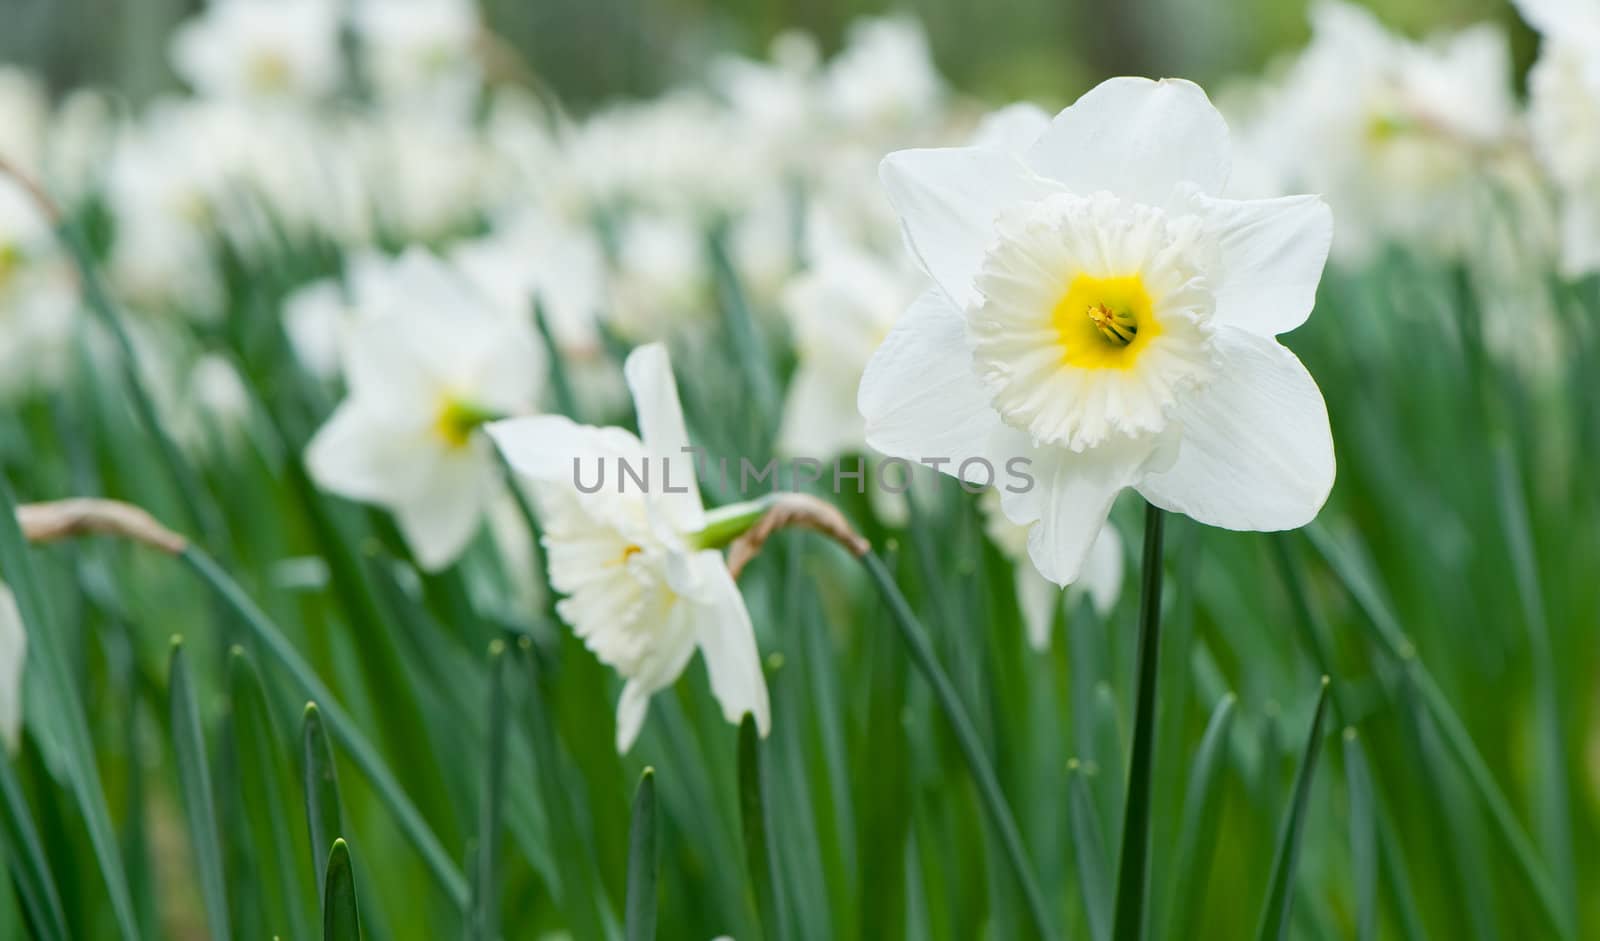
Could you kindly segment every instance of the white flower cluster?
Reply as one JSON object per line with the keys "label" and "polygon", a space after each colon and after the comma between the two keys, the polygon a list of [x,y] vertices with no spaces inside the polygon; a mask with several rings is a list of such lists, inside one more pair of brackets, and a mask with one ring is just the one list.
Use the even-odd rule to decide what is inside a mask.
{"label": "white flower cluster", "polygon": [[[535,485],[562,615],[626,680],[619,745],[631,743],[649,702],[701,650],[730,717],[768,711],[748,616],[714,550],[698,542],[708,521],[699,500],[594,502],[564,491],[552,441],[593,453],[645,454],[688,443],[664,346],[694,350],[720,305],[724,260],[764,334],[787,340],[795,358],[778,436],[782,450],[820,460],[870,449],[903,459],[1028,456],[1043,486],[986,500],[994,542],[1057,585],[1081,580],[1098,606],[1111,604],[1121,580],[1121,542],[1102,526],[1119,490],[1216,525],[1255,529],[1300,526],[1321,508],[1334,473],[1321,393],[1278,336],[1306,320],[1327,253],[1354,265],[1393,245],[1495,270],[1509,231],[1530,276],[1557,260],[1570,276],[1600,270],[1600,13],[1586,0],[1522,0],[1523,12],[1545,38],[1525,111],[1512,93],[1504,36],[1483,26],[1419,43],[1393,35],[1365,10],[1330,0],[1314,10],[1312,44],[1271,81],[1222,98],[1231,126],[1195,85],[1115,78],[1058,115],[1018,104],[981,118],[945,87],[916,22],[891,17],[858,22],[831,58],[805,35],[783,34],[765,59],[717,57],[694,83],[576,117],[493,63],[494,45],[474,0],[212,0],[171,39],[170,63],[189,91],[126,113],[88,92],[51,106],[31,78],[0,72],[0,157],[50,190],[72,215],[97,219],[112,289],[136,311],[136,340],[183,440],[252,410],[233,360],[197,341],[242,318],[278,315],[300,368],[345,399],[308,447],[307,468],[324,489],[390,509],[423,567],[452,563],[507,496],[494,442]],[[78,333],[77,284],[34,200],[11,179],[0,179],[0,393],[24,393],[57,380]],[[541,326],[584,416],[615,416],[631,390],[643,437],[538,414],[552,404]],[[1059,592],[1033,576],[1019,586],[1035,643],[1045,644]],[[269,306],[249,292],[272,280]],[[625,373],[616,346],[636,348]]]}

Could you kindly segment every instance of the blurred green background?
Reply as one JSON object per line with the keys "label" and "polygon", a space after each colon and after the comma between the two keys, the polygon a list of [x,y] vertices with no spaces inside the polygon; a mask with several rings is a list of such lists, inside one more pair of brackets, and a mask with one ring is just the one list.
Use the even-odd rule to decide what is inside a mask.
{"label": "blurred green background", "polygon": [[[1306,0],[1009,0],[999,3],[940,0],[894,3],[865,0],[484,0],[483,6],[494,32],[517,48],[570,105],[583,106],[616,95],[645,95],[696,75],[704,52],[732,49],[761,54],[773,36],[787,28],[802,28],[819,38],[827,52],[837,48],[850,20],[866,14],[904,11],[918,16],[928,29],[937,65],[957,88],[995,101],[1031,97],[1048,104],[1063,104],[1101,78],[1114,74],[1181,75],[1205,84],[1260,69],[1281,52],[1302,47],[1308,35]],[[58,90],[92,83],[140,98],[178,85],[166,63],[166,38],[174,24],[204,5],[196,0],[0,0],[0,59],[40,69]],[[1536,51],[1536,38],[1506,1],[1496,0],[1399,0],[1369,4],[1390,27],[1412,35],[1489,20],[1504,25],[1512,39],[1518,75],[1524,74]]]}

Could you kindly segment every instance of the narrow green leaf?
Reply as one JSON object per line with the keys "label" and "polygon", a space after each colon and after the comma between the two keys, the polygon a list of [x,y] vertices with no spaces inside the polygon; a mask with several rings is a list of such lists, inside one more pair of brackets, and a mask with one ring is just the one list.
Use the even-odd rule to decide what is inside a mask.
{"label": "narrow green leaf", "polygon": [[597,860],[597,849],[577,825],[577,814],[563,774],[562,753],[544,694],[540,666],[530,640],[524,635],[517,642],[527,670],[529,705],[524,711],[529,724],[529,734],[537,785],[549,819],[557,856],[567,862],[556,873],[560,883],[550,886],[577,938],[608,938],[613,936],[607,923],[607,902]]}
{"label": "narrow green leaf", "polygon": [[1259,941],[1285,941],[1289,935],[1295,871],[1304,824],[1322,741],[1322,727],[1327,705],[1330,684],[1327,677],[1323,677],[1314,714],[1301,763],[1296,775],[1290,808],[1280,827],[1271,878],[1257,936]]}
{"label": "narrow green leaf", "polygon": [[1529,641],[1535,713],[1536,820],[1542,848],[1561,896],[1564,918],[1570,922],[1576,917],[1577,903],[1576,877],[1572,836],[1571,796],[1567,785],[1568,760],[1561,717],[1560,682],[1551,645],[1550,628],[1544,606],[1533,535],[1524,491],[1514,458],[1506,442],[1500,440],[1495,449],[1496,488],[1513,571]]}
{"label": "narrow green leaf", "polygon": [[348,847],[344,839],[335,839],[327,861],[323,897],[323,941],[361,941],[360,921],[352,865]]}
{"label": "narrow green leaf", "polygon": [[474,920],[476,936],[484,941],[498,941],[500,930],[499,862],[501,825],[504,797],[508,726],[505,678],[507,647],[503,640],[497,639],[491,643],[489,652],[488,746],[479,811],[479,824],[474,886],[476,902]]}
{"label": "narrow green leaf", "polygon": [[1147,505],[1142,557],[1135,722],[1119,856],[1113,936],[1118,941],[1140,941],[1144,938],[1148,891],[1151,802],[1151,780],[1159,652],[1164,513],[1153,505]]}
{"label": "narrow green leaf", "polygon": [[327,724],[395,817],[397,823],[416,848],[438,881],[461,911],[466,911],[471,897],[464,876],[382,758],[303,657],[224,570],[192,544],[181,553],[181,558],[226,602],[261,643],[264,650],[290,673],[302,693],[312,699],[326,715]]}
{"label": "narrow green leaf", "polygon": [[532,304],[535,322],[545,350],[550,384],[558,413],[582,422],[578,400],[566,371],[566,359],[558,346],[548,319],[546,307],[541,298],[535,297]]}
{"label": "narrow green leaf", "polygon": [[1382,868],[1387,877],[1385,883],[1398,913],[1402,937],[1409,941],[1427,941],[1428,937],[1411,885],[1403,851],[1398,836],[1398,830],[1381,805],[1376,805],[1378,811],[1377,832]]}
{"label": "narrow green leaf", "polygon": [[751,310],[738,274],[728,256],[725,232],[713,232],[708,239],[709,258],[724,324],[740,362],[748,393],[763,430],[771,428],[780,406],[780,396],[768,347],[756,318]]}
{"label": "narrow green leaf", "polygon": [[781,941],[785,936],[781,919],[781,902],[778,892],[777,856],[770,843],[769,790],[755,719],[747,713],[740,725],[738,753],[740,808],[747,867],[764,936],[769,941]]}
{"label": "narrow green leaf", "polygon": [[74,223],[67,219],[58,226],[57,235],[77,268],[85,306],[96,316],[111,335],[117,351],[116,359],[140,424],[156,446],[157,454],[169,473],[174,490],[190,522],[209,543],[218,542],[223,534],[220,516],[202,484],[201,477],[183,454],[161,420],[154,398],[141,372],[137,353],[122,312],[108,290],[88,244]]}
{"label": "narrow green leaf", "polygon": [[[6,861],[24,907],[40,941],[67,941],[68,932],[59,893],[41,841],[8,754],[0,746],[0,861]],[[0,882],[0,893],[4,893],[4,882]]]}
{"label": "narrow green leaf", "polygon": [[231,936],[222,847],[216,814],[216,806],[200,715],[181,640],[175,637],[172,642],[169,671],[169,704],[174,753],[194,857],[194,866],[212,937],[218,941],[227,941]]}
{"label": "narrow green leaf", "polygon": [[1220,821],[1221,781],[1237,699],[1231,691],[1222,695],[1214,708],[1196,753],[1186,785],[1176,851],[1170,859],[1173,884],[1162,937],[1172,939],[1189,936],[1203,905]]}
{"label": "narrow green leaf", "polygon": [[646,767],[641,777],[633,804],[625,914],[625,941],[650,941],[656,936],[657,906],[657,883],[659,862],[654,775],[654,769]]}
{"label": "narrow green leaf", "polygon": [[124,941],[138,941],[140,934],[119,845],[107,805],[84,708],[43,593],[38,589],[29,548],[17,523],[15,499],[8,479],[0,474],[0,576],[13,591],[29,640],[32,683],[42,708],[30,709],[23,717],[28,727],[43,735],[65,763],[69,787],[89,835],[120,934]]}
{"label": "narrow green leaf", "polygon": [[1349,806],[1352,876],[1355,898],[1356,941],[1375,941],[1378,927],[1377,892],[1379,868],[1373,789],[1370,771],[1355,728],[1347,728],[1342,738]]}
{"label": "narrow green leaf", "polygon": [[260,676],[248,653],[237,646],[230,651],[228,677],[233,727],[239,757],[238,782],[242,805],[246,810],[260,874],[270,878],[267,897],[274,909],[266,913],[266,926],[300,938],[310,934],[311,920],[306,904],[300,853],[291,824],[289,809],[295,805],[293,780],[284,757],[282,740],[274,723]]}
{"label": "narrow green leaf", "polygon": [[325,883],[327,856],[318,848],[330,845],[344,829],[340,797],[333,756],[319,709],[315,702],[307,702],[303,713],[301,742],[304,797],[315,883],[319,887]]}
{"label": "narrow green leaf", "polygon": [[1559,892],[1530,839],[1463,723],[1420,659],[1364,559],[1320,527],[1313,525],[1305,529],[1311,541],[1366,617],[1361,621],[1368,626],[1375,640],[1404,667],[1424,709],[1431,715],[1448,749],[1464,769],[1473,788],[1488,809],[1496,827],[1539,902],[1548,926],[1562,939],[1574,939],[1576,931],[1567,921]]}
{"label": "narrow green leaf", "polygon": [[1106,941],[1110,936],[1111,926],[1110,904],[1114,890],[1111,864],[1108,858],[1105,840],[1084,767],[1076,758],[1068,761],[1068,819],[1080,891],[1092,941]]}
{"label": "narrow green leaf", "polygon": [[959,748],[977,787],[979,797],[990,823],[995,829],[1008,862],[1026,900],[1035,931],[1041,938],[1054,939],[1056,935],[1014,817],[987,756],[983,744],[952,683],[933,652],[925,630],[915,616],[889,571],[875,553],[867,552],[861,559],[881,597],[886,604],[915,665],[933,691],[935,699],[951,726]]}
{"label": "narrow green leaf", "polygon": [[1096,795],[1103,833],[1119,834],[1125,799],[1124,784],[1120,770],[1125,767],[1128,757],[1124,747],[1123,731],[1116,694],[1108,682],[1097,682],[1091,698],[1094,736],[1090,753],[1100,773],[1090,775],[1090,783]]}

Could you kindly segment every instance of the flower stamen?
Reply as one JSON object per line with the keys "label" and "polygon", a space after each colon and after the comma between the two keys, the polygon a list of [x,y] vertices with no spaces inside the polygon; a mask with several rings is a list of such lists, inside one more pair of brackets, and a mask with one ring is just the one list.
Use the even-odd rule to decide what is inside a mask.
{"label": "flower stamen", "polygon": [[1125,346],[1133,341],[1138,331],[1138,321],[1130,309],[1112,309],[1103,303],[1097,303],[1090,306],[1088,310],[1089,319],[1106,339],[1119,346]]}

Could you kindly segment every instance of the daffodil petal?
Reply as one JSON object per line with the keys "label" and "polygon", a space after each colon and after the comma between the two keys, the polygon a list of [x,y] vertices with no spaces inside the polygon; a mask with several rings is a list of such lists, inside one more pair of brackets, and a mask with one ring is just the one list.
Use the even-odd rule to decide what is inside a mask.
{"label": "daffodil petal", "polygon": [[1309,317],[1332,240],[1332,213],[1319,196],[1303,195],[1271,199],[1242,201],[1196,196],[1197,204],[1217,240],[1219,272],[1215,289],[1216,304],[1213,322],[1220,326],[1232,326],[1267,337],[1295,329]]}
{"label": "daffodil petal", "polygon": [[866,439],[873,448],[889,456],[915,461],[925,458],[944,458],[953,473],[966,458],[986,456],[989,439],[1000,426],[1000,419],[989,404],[988,393],[974,374],[962,316],[940,292],[930,291],[921,296],[903,316],[869,362],[859,389],[857,405],[866,422]]}
{"label": "daffodil petal", "polygon": [[443,569],[460,555],[480,526],[485,508],[494,497],[498,484],[495,465],[479,454],[461,453],[442,457],[431,469],[421,497],[394,506],[393,511],[398,524],[419,565],[430,572]]}
{"label": "daffodil petal", "polygon": [[695,464],[677,390],[666,347],[659,343],[651,343],[632,350],[623,370],[635,404],[642,441],[657,466],[651,470],[652,508],[661,511],[671,524],[682,532],[693,531],[704,525],[704,510],[695,476]]}
{"label": "daffodil petal", "polygon": [[771,720],[769,699],[751,620],[743,599],[719,552],[708,550],[695,554],[693,560],[704,599],[696,608],[698,645],[706,664],[712,690],[722,708],[724,718],[731,723],[738,723],[746,713],[754,716],[760,735],[769,734]]}
{"label": "daffodil petal", "polygon": [[1123,77],[1107,80],[1079,98],[1077,102],[1060,113],[1029,152],[1026,159],[1037,173],[1065,185],[1071,191],[1083,196],[1102,191],[1162,208],[1171,207],[1180,183],[1189,183],[1208,193],[1221,193],[1230,169],[1230,145],[1227,124],[1199,86],[1185,80]]}
{"label": "daffodil petal", "polygon": [[518,474],[538,481],[561,484],[574,488],[580,482],[589,487],[599,478],[601,460],[606,461],[607,489],[616,492],[615,461],[622,456],[636,465],[645,453],[637,437],[621,429],[581,425],[564,416],[540,415],[489,422],[484,428],[507,461]]}
{"label": "daffodil petal", "polygon": [[426,353],[426,341],[418,341],[417,332],[426,330],[425,318],[408,313],[397,314],[362,321],[351,326],[342,344],[344,375],[351,399],[362,400],[370,410],[401,420],[436,408],[441,385],[434,375]]}
{"label": "daffodil petal", "polygon": [[1056,612],[1063,596],[1063,589],[1042,576],[1029,565],[1020,564],[1015,567],[1014,579],[1019,607],[1027,632],[1030,646],[1037,651],[1043,651],[1049,648]]}
{"label": "daffodil petal", "polygon": [[973,280],[981,266],[985,251],[994,235],[994,220],[1002,208],[1020,201],[1037,199],[1060,189],[1031,172],[1017,156],[1000,149],[982,147],[901,150],[886,156],[879,172],[886,192],[899,217],[910,247],[924,269],[957,307],[964,306],[974,297]]}
{"label": "daffodil petal", "polygon": [[638,680],[629,680],[624,686],[617,705],[616,728],[616,747],[619,754],[626,754],[635,742],[646,718],[651,697],[654,691],[648,688]]}
{"label": "daffodil petal", "polygon": [[856,407],[855,390],[815,365],[802,364],[797,370],[788,390],[779,439],[785,452],[793,455],[821,457],[859,450],[863,441],[861,417]]}
{"label": "daffodil petal", "polygon": [[1029,525],[1028,554],[1041,575],[1058,586],[1072,584],[1082,576],[1088,558],[1118,493],[1135,482],[1157,451],[1154,438],[1116,440],[1080,453],[1058,448],[1036,449],[1031,457],[1032,487],[1020,493],[1001,488],[1001,510],[1014,523]]}
{"label": "daffodil petal", "polygon": [[996,149],[1015,154],[1023,154],[1036,143],[1051,123],[1052,116],[1039,106],[1026,102],[1020,102],[1003,107],[986,115],[981,121],[972,138],[972,146]]}
{"label": "daffodil petal", "polygon": [[1316,383],[1293,353],[1273,340],[1240,330],[1222,329],[1215,336],[1215,348],[1221,362],[1214,383],[1191,394],[1179,404],[1173,419],[1182,429],[1175,462],[1165,471],[1148,475],[1136,486],[1140,493],[1157,506],[1189,516],[1202,523],[1232,530],[1267,531],[1291,529],[1306,525],[1317,515],[1331,488],[1335,473],[1335,458],[1326,407]]}
{"label": "daffodil petal", "polygon": [[364,400],[348,399],[338,407],[328,421],[318,430],[307,447],[305,461],[308,473],[323,489],[350,499],[382,503],[404,498],[419,491],[425,468],[417,462],[415,455],[433,450],[427,412],[411,416],[411,427],[396,427],[388,417],[374,414],[372,405]]}

